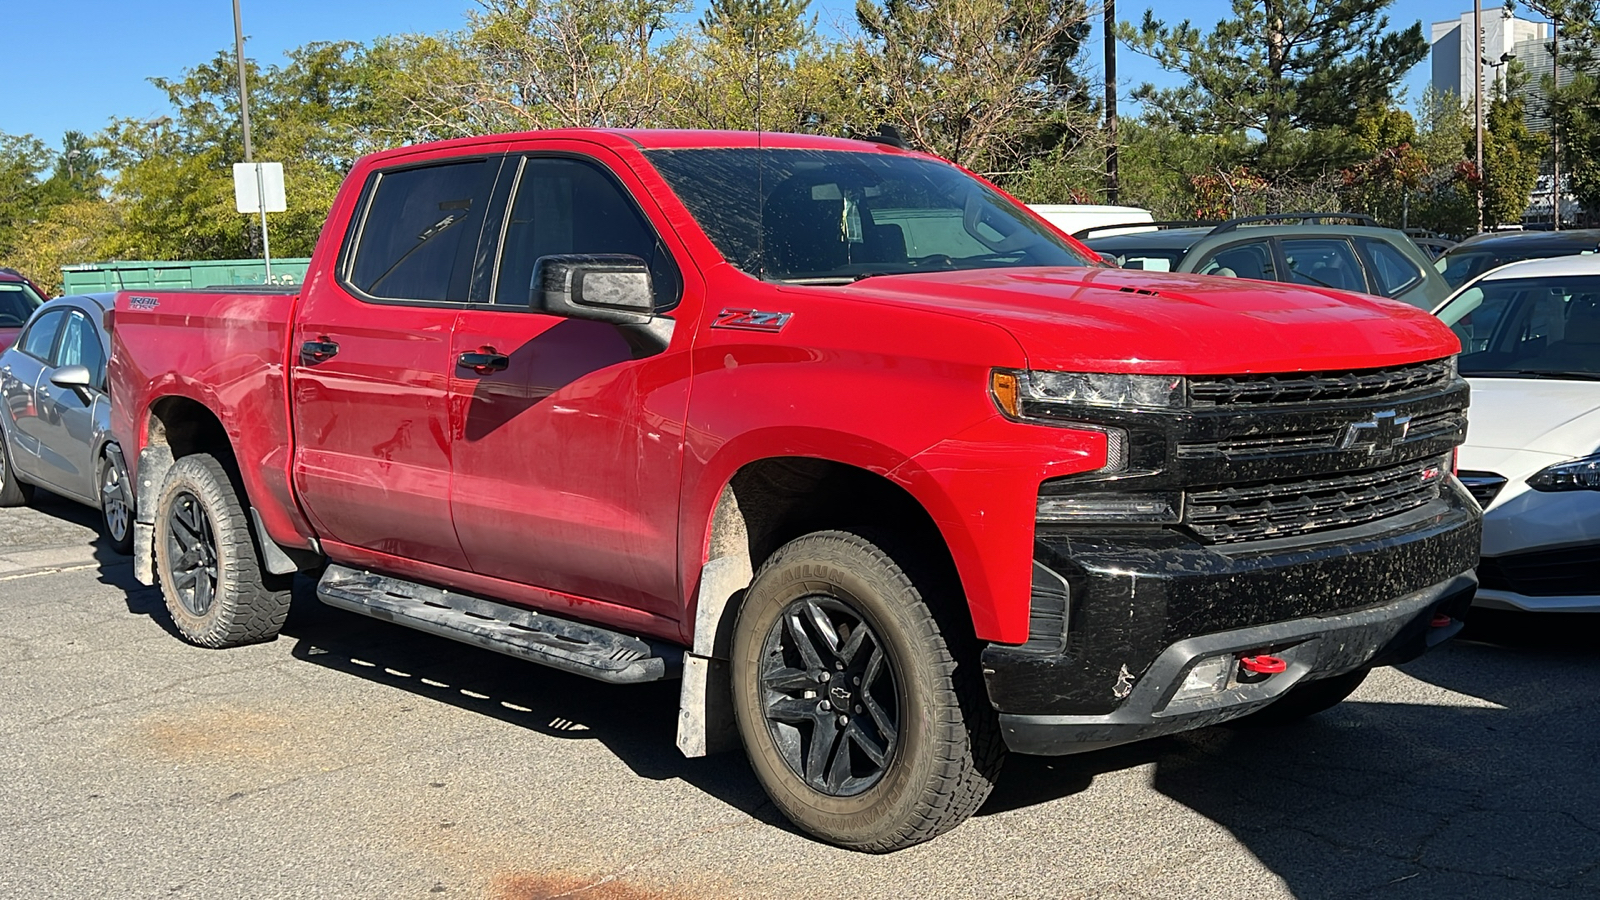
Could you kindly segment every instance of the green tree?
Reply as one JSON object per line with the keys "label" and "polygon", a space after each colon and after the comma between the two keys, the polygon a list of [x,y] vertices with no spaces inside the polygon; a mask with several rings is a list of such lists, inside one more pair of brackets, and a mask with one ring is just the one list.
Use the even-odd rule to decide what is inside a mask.
{"label": "green tree", "polygon": [[1086,97],[1086,85],[1073,68],[1089,29],[1088,9],[1081,0],[858,0],[857,17],[865,36],[858,50],[866,129],[880,122],[894,123],[915,146],[1002,179],[1019,173],[1034,155],[1099,137],[1098,114]]}
{"label": "green tree", "polygon": [[1361,110],[1390,107],[1399,78],[1429,52],[1419,22],[1402,31],[1390,31],[1385,11],[1394,0],[1232,0],[1232,14],[1207,31],[1186,19],[1172,26],[1147,10],[1140,25],[1121,23],[1118,37],[1136,51],[1188,79],[1186,84],[1167,90],[1144,84],[1133,93],[1159,118],[1189,133],[1218,134],[1249,132],[1263,135],[1262,157],[1269,168],[1287,172],[1299,161],[1292,152],[1284,159],[1290,132],[1350,127]]}
{"label": "green tree", "polygon": [[43,176],[51,168],[52,156],[45,144],[31,135],[16,136],[0,133],[0,259],[9,257],[21,235],[37,220],[43,198]]}
{"label": "green tree", "polygon": [[1508,71],[1509,84],[1497,83],[1487,112],[1483,156],[1484,224],[1490,228],[1504,224],[1520,224],[1538,178],[1540,163],[1546,154],[1544,141],[1531,135],[1526,127],[1522,97],[1515,92],[1516,80],[1520,77],[1519,64],[1513,62]]}

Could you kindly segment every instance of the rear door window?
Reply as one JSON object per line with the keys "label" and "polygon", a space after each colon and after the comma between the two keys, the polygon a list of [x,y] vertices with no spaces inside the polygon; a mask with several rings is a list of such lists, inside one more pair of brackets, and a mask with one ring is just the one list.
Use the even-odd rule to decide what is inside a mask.
{"label": "rear door window", "polygon": [[1352,246],[1347,240],[1326,238],[1322,239],[1286,239],[1282,241],[1283,252],[1286,258],[1291,282],[1301,284],[1357,292],[1368,292],[1363,271]]}
{"label": "rear door window", "polygon": [[48,362],[58,334],[65,318],[65,310],[52,310],[42,316],[29,327],[20,344],[22,351],[42,362]]}
{"label": "rear door window", "polygon": [[1419,283],[1423,277],[1423,271],[1397,248],[1388,242],[1376,239],[1364,239],[1360,242],[1369,264],[1369,270],[1379,293],[1387,297],[1395,297]]}
{"label": "rear door window", "polygon": [[358,227],[353,256],[347,268],[347,285],[372,299],[444,302],[467,302],[472,264],[499,160],[481,159],[376,173],[367,187],[368,198]]}
{"label": "rear door window", "polygon": [[1229,245],[1213,253],[1196,271],[1200,274],[1270,281],[1278,280],[1271,243],[1265,239]]}

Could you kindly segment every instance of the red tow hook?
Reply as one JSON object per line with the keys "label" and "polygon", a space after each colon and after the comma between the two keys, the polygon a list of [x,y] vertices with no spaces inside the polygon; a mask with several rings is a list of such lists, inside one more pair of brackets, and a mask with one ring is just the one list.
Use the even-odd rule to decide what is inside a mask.
{"label": "red tow hook", "polygon": [[1453,618],[1447,615],[1441,614],[1434,614],[1431,620],[1431,627],[1436,628],[1448,627],[1454,622]]}
{"label": "red tow hook", "polygon": [[1250,656],[1242,656],[1239,661],[1242,668],[1251,673],[1263,675],[1279,674],[1285,672],[1288,664],[1284,659],[1274,656],[1261,654]]}

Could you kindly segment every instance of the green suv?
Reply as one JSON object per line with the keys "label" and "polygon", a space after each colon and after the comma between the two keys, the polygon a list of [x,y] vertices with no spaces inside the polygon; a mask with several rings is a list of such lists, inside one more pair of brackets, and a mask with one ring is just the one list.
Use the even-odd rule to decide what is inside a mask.
{"label": "green suv", "polygon": [[1284,282],[1337,289],[1391,298],[1430,311],[1449,295],[1450,288],[1427,255],[1403,232],[1378,226],[1374,220],[1358,214],[1293,213],[1241,218],[1219,223],[1187,222],[1095,227],[1073,235],[1094,250],[1124,268],[1200,274]]}

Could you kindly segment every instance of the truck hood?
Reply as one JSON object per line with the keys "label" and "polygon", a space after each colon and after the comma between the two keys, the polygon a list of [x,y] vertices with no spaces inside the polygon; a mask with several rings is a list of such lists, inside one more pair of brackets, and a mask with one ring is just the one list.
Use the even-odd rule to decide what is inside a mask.
{"label": "truck hood", "polygon": [[1588,455],[1600,447],[1600,382],[1568,381],[1545,379],[1468,377],[1472,390],[1466,448],[1473,450],[1533,451],[1568,458]]}
{"label": "truck hood", "polygon": [[871,277],[841,290],[863,300],[941,310],[990,322],[1008,330],[1020,343],[1033,369],[1198,375],[1366,369],[1446,357],[1460,350],[1453,332],[1429,314],[1401,303],[1352,293],[1244,279],[1099,268],[1002,268]]}

